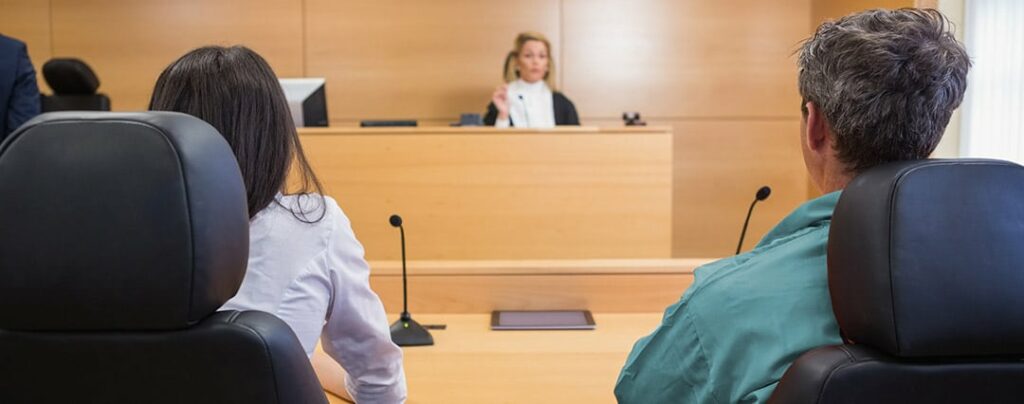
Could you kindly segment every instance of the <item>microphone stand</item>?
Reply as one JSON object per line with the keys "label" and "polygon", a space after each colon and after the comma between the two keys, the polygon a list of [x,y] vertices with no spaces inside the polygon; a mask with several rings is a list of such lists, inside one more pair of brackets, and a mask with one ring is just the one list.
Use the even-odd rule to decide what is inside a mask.
{"label": "microphone stand", "polygon": [[392,341],[399,346],[429,346],[434,344],[432,336],[426,329],[412,318],[408,310],[406,257],[405,246],[404,227],[400,216],[392,214],[390,222],[393,226],[400,228],[402,257],[403,305],[403,310],[399,319],[390,326],[390,332]]}
{"label": "microphone stand", "polygon": [[757,192],[748,210],[743,226],[736,251],[736,255],[740,254],[741,249],[752,213],[753,209],[757,202],[767,199],[771,193],[771,188],[767,186],[762,186]]}
{"label": "microphone stand", "polygon": [[749,208],[744,222],[739,241],[737,247],[736,252],[737,256],[740,252],[745,236],[748,226],[752,211],[755,205],[760,199],[756,199],[752,201],[752,202]]}

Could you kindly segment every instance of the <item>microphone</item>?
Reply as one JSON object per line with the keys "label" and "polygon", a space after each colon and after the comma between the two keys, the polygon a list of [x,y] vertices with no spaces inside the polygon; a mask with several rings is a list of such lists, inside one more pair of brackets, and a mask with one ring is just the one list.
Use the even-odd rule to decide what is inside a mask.
{"label": "microphone", "polygon": [[389,217],[389,222],[392,226],[400,228],[401,242],[402,262],[403,310],[399,319],[390,326],[391,339],[397,346],[426,346],[434,344],[432,336],[424,327],[412,319],[411,315],[408,310],[407,284],[406,254],[403,221],[399,215],[394,214]]}
{"label": "microphone", "polygon": [[748,210],[743,226],[736,251],[737,256],[740,253],[752,212],[754,207],[757,202],[766,200],[771,195],[771,188],[768,186],[762,186],[756,193],[755,198],[752,202]]}
{"label": "microphone", "polygon": [[531,127],[530,122],[528,110],[528,106],[524,97],[522,94],[517,94],[518,98],[521,102],[523,105],[524,114],[526,121],[526,126],[527,128]]}

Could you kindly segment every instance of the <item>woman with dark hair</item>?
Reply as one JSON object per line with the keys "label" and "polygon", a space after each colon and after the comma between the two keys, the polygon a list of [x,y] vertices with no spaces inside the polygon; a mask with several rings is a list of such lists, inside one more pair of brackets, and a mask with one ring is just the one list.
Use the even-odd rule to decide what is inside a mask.
{"label": "woman with dark hair", "polygon": [[[189,52],[166,68],[157,81],[150,105],[151,110],[178,111],[198,117],[214,126],[226,138],[236,157],[246,186],[250,221],[250,252],[247,272],[237,295],[223,306],[222,310],[259,310],[274,314],[290,325],[309,356],[313,354],[318,339],[322,334],[324,351],[338,362],[349,373],[344,387],[359,402],[401,402],[407,397],[401,350],[392,343],[383,304],[369,286],[369,271],[361,244],[357,241],[347,218],[332,198],[322,195],[320,185],[304,156],[283,92],[273,71],[263,58],[248,48],[203,47]],[[288,193],[286,180],[292,168],[300,178],[298,191]],[[340,388],[326,384],[324,388],[341,394]]]}

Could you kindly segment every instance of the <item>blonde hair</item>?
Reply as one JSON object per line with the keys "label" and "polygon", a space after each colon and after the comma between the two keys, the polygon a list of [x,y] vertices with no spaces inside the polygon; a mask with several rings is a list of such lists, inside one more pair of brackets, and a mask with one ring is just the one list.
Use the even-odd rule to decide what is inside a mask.
{"label": "blonde hair", "polygon": [[551,56],[551,45],[549,40],[541,33],[530,31],[519,33],[514,41],[514,49],[507,54],[504,64],[504,78],[505,82],[511,82],[517,80],[519,76],[515,61],[527,41],[540,41],[545,45],[548,55],[548,68],[543,80],[552,90],[556,89],[551,78],[555,76],[555,67],[553,58]]}

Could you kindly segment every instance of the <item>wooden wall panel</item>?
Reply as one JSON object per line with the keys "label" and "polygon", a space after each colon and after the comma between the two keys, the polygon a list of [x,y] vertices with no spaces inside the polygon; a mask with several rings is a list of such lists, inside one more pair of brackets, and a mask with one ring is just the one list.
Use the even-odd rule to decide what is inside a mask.
{"label": "wooden wall panel", "polygon": [[[751,249],[770,229],[801,203],[821,194],[809,192],[809,178],[804,165],[799,144],[800,118],[769,119],[699,120],[695,119],[651,120],[647,124],[673,127],[673,192],[672,257],[722,257],[734,254],[745,214],[758,188],[764,185],[773,187],[769,200],[757,203],[744,244],[744,251]],[[622,126],[621,121],[591,119],[589,123],[607,127]]]}
{"label": "wooden wall panel", "polygon": [[139,1],[117,0],[52,0],[53,14],[53,56],[69,56],[81,58],[93,67],[101,81],[100,91],[109,94],[114,110],[139,110],[146,109],[156,78],[165,67],[190,49],[210,44],[225,45],[243,44],[262,54],[280,76],[301,76],[303,71],[302,0],[157,0]]}
{"label": "wooden wall panel", "polygon": [[674,143],[675,166],[674,173],[673,251],[675,256],[727,256],[735,253],[735,248],[745,215],[756,192],[763,184],[772,187],[772,193],[768,200],[759,203],[755,208],[744,244],[744,251],[752,249],[765,234],[795,208],[807,199],[806,186],[808,177],[799,144],[800,119],[771,121],[680,121],[673,125],[676,135]]}
{"label": "wooden wall panel", "polygon": [[[495,87],[502,82],[502,64],[516,34],[521,31],[534,30],[545,33],[555,44],[559,43],[559,2],[555,0],[525,0],[512,3],[474,0],[402,1],[306,0],[307,75],[326,77],[329,115],[332,122],[363,119],[401,118],[454,120],[460,112],[484,112]],[[553,55],[557,61],[559,47],[554,45]]]}
{"label": "wooden wall panel", "polygon": [[18,39],[26,43],[31,60],[37,71],[37,80],[42,91],[49,91],[41,74],[41,67],[51,57],[50,14],[50,1],[34,0],[0,0],[0,34]]}
{"label": "wooden wall panel", "polygon": [[[884,8],[891,9],[917,6],[916,0],[813,0],[811,6],[811,30],[815,29],[820,23],[830,19],[836,19],[855,12],[875,8]],[[928,6],[927,2],[923,2],[922,6]]]}
{"label": "wooden wall panel", "polygon": [[707,1],[564,0],[563,67],[564,89],[584,117],[612,118],[620,116],[623,111],[640,111],[648,117],[674,118],[695,117],[735,118],[797,116],[796,64],[791,55],[800,41],[807,36],[809,0],[767,1],[743,0]]}

